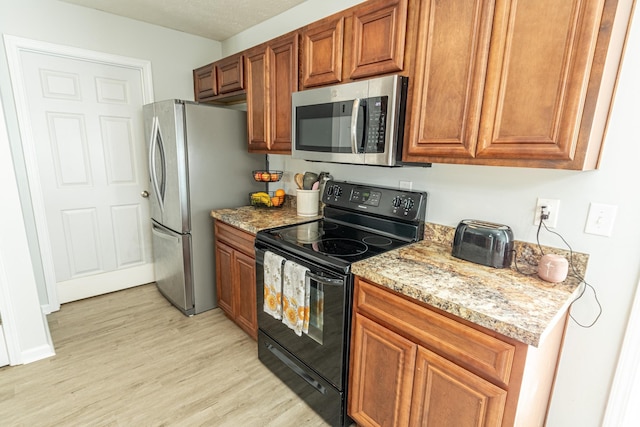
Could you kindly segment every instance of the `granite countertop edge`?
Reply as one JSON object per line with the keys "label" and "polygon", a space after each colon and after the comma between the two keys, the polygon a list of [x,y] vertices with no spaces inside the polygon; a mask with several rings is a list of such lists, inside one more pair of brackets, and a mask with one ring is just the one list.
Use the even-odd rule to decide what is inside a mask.
{"label": "granite countertop edge", "polygon": [[409,245],[353,264],[351,272],[372,282],[520,342],[536,347],[542,343],[546,335],[568,309],[570,304],[578,296],[580,281],[571,277],[559,284],[548,283],[533,275],[526,275],[511,268],[498,269],[475,264],[450,256],[450,246],[423,240]]}

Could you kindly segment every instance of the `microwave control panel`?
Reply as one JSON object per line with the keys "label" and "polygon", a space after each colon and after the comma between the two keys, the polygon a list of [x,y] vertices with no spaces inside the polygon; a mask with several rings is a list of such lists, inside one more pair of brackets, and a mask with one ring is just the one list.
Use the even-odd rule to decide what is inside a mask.
{"label": "microwave control panel", "polygon": [[372,97],[362,101],[365,105],[366,123],[364,126],[364,153],[379,153],[384,152],[385,144],[386,125],[388,98],[386,95],[381,97]]}
{"label": "microwave control panel", "polygon": [[322,200],[326,205],[375,214],[387,217],[400,218],[410,221],[417,221],[424,220],[427,200],[427,192],[401,190],[383,187],[378,187],[335,181],[329,181],[325,184]]}

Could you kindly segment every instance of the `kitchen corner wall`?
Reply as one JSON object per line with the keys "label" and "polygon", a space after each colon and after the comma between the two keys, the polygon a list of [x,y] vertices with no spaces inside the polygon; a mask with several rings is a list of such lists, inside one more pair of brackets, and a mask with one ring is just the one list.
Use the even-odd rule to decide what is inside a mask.
{"label": "kitchen corner wall", "polygon": [[[0,117],[6,125],[20,199],[20,203],[15,204],[6,197],[5,190],[15,189],[16,183],[1,182],[3,201],[0,205],[5,210],[4,202],[20,209],[21,204],[31,260],[22,259],[22,264],[13,267],[30,273],[33,268],[32,280],[26,282],[17,276],[6,277],[11,295],[24,295],[32,291],[36,293],[41,306],[48,305],[31,203],[16,111],[2,36],[9,35],[51,43],[151,61],[155,100],[173,98],[193,100],[192,69],[221,57],[221,44],[218,42],[55,0],[0,0],[0,95],[4,109],[4,117]],[[16,326],[15,335],[22,341],[29,339],[35,340],[36,336],[25,321]],[[21,301],[10,301],[15,310],[22,307],[28,302],[21,296]],[[42,312],[35,301],[38,316],[32,322],[42,322]],[[45,338],[41,343],[29,343],[33,347],[50,344]],[[20,316],[27,316],[27,312],[23,310]],[[33,285],[37,289],[25,289]]]}
{"label": "kitchen corner wall", "polygon": [[[429,194],[427,221],[454,227],[461,219],[472,218],[507,224],[513,228],[516,239],[535,243],[537,227],[532,224],[537,197],[559,199],[560,203],[557,231],[569,242],[574,250],[590,254],[586,279],[596,290],[604,312],[595,325],[587,330],[570,320],[547,423],[549,427],[579,426],[586,427],[601,425],[633,297],[640,275],[640,168],[638,164],[640,157],[640,81],[640,17],[636,9],[633,28],[628,43],[599,170],[587,172],[479,166],[433,164],[431,168],[410,167],[390,168],[327,164],[294,160],[289,156],[269,155],[270,168],[285,170],[284,186],[288,194],[294,194],[293,173],[307,171],[328,171],[337,179],[398,187],[400,180],[413,182],[413,189],[426,190]],[[359,2],[335,0],[309,0],[283,14],[223,42],[223,56],[247,48]],[[612,237],[584,234],[585,223],[591,201],[619,206]],[[589,289],[583,298],[574,305],[572,312],[581,323],[590,324],[599,312],[593,294]],[[542,245],[562,247],[564,243],[557,237],[542,230],[540,238]]]}

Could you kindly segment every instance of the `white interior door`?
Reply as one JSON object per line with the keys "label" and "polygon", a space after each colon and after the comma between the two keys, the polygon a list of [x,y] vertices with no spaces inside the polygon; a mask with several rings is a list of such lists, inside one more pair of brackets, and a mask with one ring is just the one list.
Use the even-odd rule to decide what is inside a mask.
{"label": "white interior door", "polygon": [[153,281],[149,208],[147,200],[141,196],[148,182],[142,112],[142,105],[146,103],[144,82],[139,69],[108,61],[98,61],[78,55],[69,56],[43,50],[17,49],[16,57],[17,69],[12,69],[12,75],[19,72],[20,90],[15,93],[16,99],[23,97],[24,115],[20,117],[20,125],[31,150],[25,150],[25,158],[31,152],[36,171],[29,171],[31,187],[38,186],[44,212],[44,222],[39,229],[41,251],[52,260],[58,302],[62,303],[105,293]]}

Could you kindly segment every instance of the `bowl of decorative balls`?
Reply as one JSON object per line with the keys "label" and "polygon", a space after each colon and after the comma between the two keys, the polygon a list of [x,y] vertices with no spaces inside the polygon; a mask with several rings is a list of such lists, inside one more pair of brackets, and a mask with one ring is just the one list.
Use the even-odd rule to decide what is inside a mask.
{"label": "bowl of decorative balls", "polygon": [[257,208],[281,208],[284,204],[286,194],[283,189],[278,189],[275,191],[263,192],[254,192],[250,194],[250,204]]}
{"label": "bowl of decorative balls", "polygon": [[258,170],[254,170],[253,173],[254,180],[258,182],[276,182],[281,180],[283,174],[283,171],[278,171]]}

